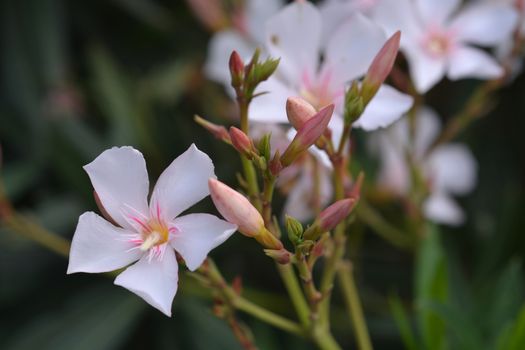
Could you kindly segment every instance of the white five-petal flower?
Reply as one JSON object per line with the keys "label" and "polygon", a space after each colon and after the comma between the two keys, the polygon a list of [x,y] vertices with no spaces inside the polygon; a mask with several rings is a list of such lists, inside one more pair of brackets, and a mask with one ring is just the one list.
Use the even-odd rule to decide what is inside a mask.
{"label": "white five-petal flower", "polygon": [[172,302],[178,287],[178,267],[175,251],[180,254],[191,271],[198,268],[211,250],[221,244],[236,231],[236,226],[209,214],[191,214],[178,216],[184,211],[208,195],[208,178],[215,178],[213,163],[207,155],[191,145],[189,149],[174,160],[158,179],[148,204],[149,181],[145,161],[141,153],[131,147],[113,148],[105,151],[92,162],[84,167],[90,178],[96,193],[105,211],[120,227],[114,225],[92,212],[81,214],[72,242],[67,273],[85,272],[92,273],[107,272],[122,268],[134,263],[117,276],[114,283],[131,291],[170,317]]}
{"label": "white five-petal flower", "polygon": [[[267,81],[261,84],[258,91],[267,91],[268,93],[254,99],[250,107],[250,119],[262,122],[287,123],[284,106],[287,98],[291,96],[301,96],[318,109],[335,102],[336,108],[331,124],[336,142],[341,129],[345,89],[350,82],[363,76],[366,72],[373,59],[385,42],[387,38],[382,29],[364,16],[356,13],[338,27],[326,44],[322,44],[322,17],[320,11],[308,1],[297,1],[285,7],[266,22],[266,39],[267,49],[270,54],[281,59],[277,72]],[[402,116],[412,106],[412,98],[384,84],[355,125],[366,130],[371,130],[387,126]]]}
{"label": "white five-petal flower", "polygon": [[452,80],[464,78],[494,79],[500,77],[504,72],[501,66],[489,54],[474,46],[495,47],[506,39],[515,27],[518,16],[511,6],[503,4],[479,3],[470,4],[459,10],[462,0],[382,0],[374,10],[374,19],[390,33],[402,30],[401,48],[409,61],[410,72],[416,88],[421,93],[425,93],[445,76]]}
{"label": "white five-petal flower", "polygon": [[[438,135],[441,128],[439,118],[435,112],[429,108],[424,108],[418,113],[414,133],[413,147],[411,153],[415,161],[421,168],[423,175],[430,185],[430,194],[423,204],[424,215],[435,222],[453,225],[460,225],[465,219],[463,211],[453,199],[451,195],[463,195],[471,192],[476,183],[477,164],[470,150],[464,144],[454,143],[440,145],[428,153],[429,148]],[[408,120],[403,119],[395,123],[392,127],[377,134],[373,141],[379,148],[381,163],[378,180],[381,185],[388,188],[401,196],[406,195],[410,189],[410,169],[406,160],[406,153],[410,146],[410,129]]]}

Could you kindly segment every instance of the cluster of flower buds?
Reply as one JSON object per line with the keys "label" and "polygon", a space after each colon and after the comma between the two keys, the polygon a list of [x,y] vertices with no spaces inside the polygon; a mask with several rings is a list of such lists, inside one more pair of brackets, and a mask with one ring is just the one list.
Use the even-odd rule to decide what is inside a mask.
{"label": "cluster of flower buds", "polygon": [[275,59],[269,58],[262,62],[260,60],[260,50],[257,48],[249,63],[245,65],[239,54],[235,51],[232,52],[229,61],[229,66],[231,78],[231,85],[235,90],[238,98],[241,97],[250,100],[254,97],[255,88],[262,82],[268,79],[275,71],[279,63],[279,59]]}
{"label": "cluster of flower buds", "polygon": [[255,239],[266,248],[275,250],[279,250],[283,248],[281,241],[265,228],[265,224],[261,215],[254,206],[250,203],[248,199],[238,192],[218,180],[211,178],[208,182],[211,197],[217,209],[226,220],[238,226],[238,231],[244,235]]}
{"label": "cluster of flower buds", "polygon": [[306,240],[315,240],[319,238],[322,233],[327,232],[335,228],[340,223],[347,218],[350,213],[355,206],[357,200],[353,198],[347,198],[335,202],[320,213],[312,225],[304,232],[303,237]]}

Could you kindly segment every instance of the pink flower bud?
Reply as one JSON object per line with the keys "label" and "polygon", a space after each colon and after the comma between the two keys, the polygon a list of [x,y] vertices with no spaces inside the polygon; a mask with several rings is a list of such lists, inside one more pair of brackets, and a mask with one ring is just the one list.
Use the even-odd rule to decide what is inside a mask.
{"label": "pink flower bud", "polygon": [[252,153],[254,152],[255,148],[252,141],[250,139],[243,131],[235,127],[230,127],[230,131],[229,133],[232,144],[237,151],[248,158],[252,158]]}
{"label": "pink flower bud", "polygon": [[288,97],[286,104],[286,110],[287,116],[289,121],[295,129],[299,129],[305,124],[307,120],[311,119],[316,113],[316,109],[310,104],[305,100],[299,97]]}
{"label": "pink flower bud", "polygon": [[326,129],[331,118],[334,108],[334,104],[330,104],[322,109],[310,119],[304,123],[304,125],[300,128],[292,141],[281,157],[281,162],[283,166],[289,166],[302,152],[306,150],[318,140],[322,136]]}
{"label": "pink flower bud", "polygon": [[284,249],[277,250],[271,249],[265,249],[264,251],[266,255],[270,257],[280,264],[285,265],[289,263],[290,263],[291,257],[291,253]]}
{"label": "pink flower bud", "polygon": [[235,51],[233,51],[230,57],[229,62],[229,66],[231,77],[231,85],[236,88],[241,86],[244,78],[244,63],[239,54]]}
{"label": "pink flower bud", "polygon": [[264,222],[262,217],[255,207],[250,203],[246,197],[216,179],[210,178],[208,182],[211,197],[217,209],[226,220],[238,226],[238,231],[249,237],[256,237],[264,228]]}
{"label": "pink flower bud", "polygon": [[227,143],[231,143],[230,136],[228,132],[224,126],[221,126],[210,122],[201,117],[196,115],[194,118],[195,122],[202,126],[214,136],[218,139],[223,141]]}
{"label": "pink flower bud", "polygon": [[332,230],[334,228],[348,216],[350,212],[353,208],[355,201],[352,197],[347,199],[339,200],[328,207],[321,212],[318,217],[319,226],[321,231],[324,232]]}
{"label": "pink flower bud", "polygon": [[372,99],[381,85],[386,79],[393,67],[400,45],[401,32],[397,30],[386,42],[374,59],[363,81],[362,88],[362,95],[365,105]]}

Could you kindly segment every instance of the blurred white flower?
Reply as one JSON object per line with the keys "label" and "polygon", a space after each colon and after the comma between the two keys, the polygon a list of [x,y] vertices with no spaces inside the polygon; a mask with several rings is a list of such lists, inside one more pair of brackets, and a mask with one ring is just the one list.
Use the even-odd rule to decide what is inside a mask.
{"label": "blurred white flower", "polygon": [[[324,50],[321,45],[322,21],[320,11],[308,1],[297,1],[287,6],[269,19],[266,24],[266,39],[267,49],[270,55],[281,59],[277,72],[267,81],[261,84],[258,91],[268,93],[254,99],[250,107],[250,117],[253,121],[276,123],[287,123],[285,109],[286,99],[291,96],[301,96],[318,109],[332,103],[337,106],[330,125],[335,135],[341,132],[342,118],[345,88],[348,83],[363,76],[375,56],[386,41],[387,37],[381,28],[360,14],[353,15],[339,27],[326,44]],[[355,125],[366,130],[371,130],[386,126],[401,117],[412,106],[412,98],[384,84]]]}
{"label": "blurred white flower", "polygon": [[[417,116],[414,132],[413,148],[411,148],[411,153],[416,163],[420,168],[425,179],[429,183],[430,194],[424,203],[423,209],[427,218],[436,222],[453,225],[460,225],[465,219],[463,211],[451,196],[468,194],[474,187],[476,183],[477,164],[471,152],[464,144],[452,143],[438,146],[428,154],[429,147],[439,134],[441,127],[439,119],[435,112],[428,108],[423,108]],[[396,123],[392,127],[377,134],[373,141],[378,148],[381,164],[378,178],[379,184],[402,196],[406,195],[410,189],[410,169],[406,159],[406,153],[409,149],[409,121],[405,118]]]}
{"label": "blurred white flower", "polygon": [[503,4],[481,3],[472,3],[460,9],[461,0],[382,0],[374,10],[374,19],[390,33],[401,30],[402,34],[401,47],[409,62],[410,72],[416,88],[421,93],[425,93],[445,76],[452,80],[464,78],[494,79],[500,77],[504,72],[501,66],[487,53],[475,46],[495,47],[509,36],[515,27],[518,16],[511,6]]}
{"label": "blurred white flower", "polygon": [[267,19],[278,11],[283,5],[284,0],[246,0],[240,11],[234,14],[234,19],[231,27],[215,33],[211,39],[208,46],[208,52],[204,68],[204,72],[208,78],[220,83],[224,84],[228,91],[233,91],[230,86],[230,73],[228,69],[228,62],[232,51],[236,50],[247,63],[257,47],[264,49],[264,24]]}
{"label": "blurred white flower", "polygon": [[172,302],[177,290],[178,280],[178,266],[174,249],[182,256],[188,268],[193,271],[200,266],[210,251],[222,243],[235,232],[237,227],[210,214],[190,214],[178,217],[181,213],[208,195],[208,178],[215,178],[213,163],[209,157],[192,145],[189,149],[173,161],[157,180],[148,205],[149,180],[144,159],[141,153],[131,147],[113,148],[105,151],[92,162],[84,167],[90,178],[96,193],[105,211],[120,227],[115,226],[93,212],[81,214],[72,242],[67,273],[86,272],[92,273],[107,272],[122,268],[136,261],[117,276],[114,283],[127,289],[141,297],[149,304],[170,316]]}

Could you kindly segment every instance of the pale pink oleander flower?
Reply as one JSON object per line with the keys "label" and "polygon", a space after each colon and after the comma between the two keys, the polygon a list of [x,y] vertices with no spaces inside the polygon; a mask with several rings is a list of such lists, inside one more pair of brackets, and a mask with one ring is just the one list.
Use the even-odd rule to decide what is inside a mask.
{"label": "pale pink oleander flower", "polygon": [[105,151],[92,162],[84,167],[89,176],[102,205],[108,214],[120,227],[115,226],[93,212],[87,212],[81,215],[71,245],[68,274],[79,272],[97,273],[111,271],[128,266],[113,282],[127,289],[141,297],[149,304],[170,316],[172,302],[178,287],[178,267],[175,251],[180,254],[191,271],[198,268],[211,250],[221,244],[234,233],[237,227],[210,214],[191,214],[178,216],[184,211],[208,195],[208,178],[215,178],[213,163],[207,155],[191,145],[189,149],[174,160],[158,179],[148,204],[149,181],[144,158],[140,152],[130,147],[113,148]]}
{"label": "pale pink oleander flower", "polygon": [[[451,143],[438,146],[428,154],[426,154],[430,146],[439,134],[441,127],[439,118],[435,112],[429,108],[423,108],[417,116],[414,135],[415,135],[412,152],[415,162],[419,165],[424,177],[429,184],[430,194],[423,204],[424,213],[427,218],[436,222],[452,225],[459,225],[464,222],[465,218],[463,211],[453,199],[451,195],[463,195],[471,192],[476,183],[477,164],[471,152],[465,145],[457,143]],[[401,196],[406,195],[410,189],[410,170],[406,160],[405,153],[409,148],[409,125],[408,120],[404,119],[396,123],[390,128],[375,135],[373,141],[379,152],[381,163],[378,179],[380,184]]]}
{"label": "pale pink oleander flower", "polygon": [[467,78],[492,79],[501,77],[504,70],[491,55],[475,46],[494,47],[507,38],[515,27],[517,19],[517,14],[510,6],[502,4],[475,3],[467,5],[460,9],[461,0],[382,0],[375,9],[374,18],[379,24],[383,25],[388,32],[392,33],[398,30],[402,30],[401,48],[409,62],[410,72],[416,88],[421,93],[425,93],[445,76],[452,80]]}
{"label": "pale pink oleander flower", "polygon": [[[365,74],[373,59],[387,39],[382,29],[360,14],[355,14],[340,26],[323,48],[321,41],[322,19],[319,10],[308,1],[297,1],[285,7],[266,22],[266,39],[267,49],[270,55],[281,59],[277,72],[259,87],[258,91],[267,91],[268,93],[254,99],[250,107],[250,119],[261,122],[287,123],[284,106],[289,96],[302,96],[318,110],[332,102],[337,106],[330,124],[336,143],[341,133],[342,118],[345,89],[351,81],[361,78]],[[386,85],[382,85],[376,96],[370,103],[362,116],[354,125],[369,130],[385,127],[402,116],[412,106],[412,98]]]}
{"label": "pale pink oleander flower", "polygon": [[228,67],[228,61],[233,50],[237,51],[244,60],[248,61],[258,46],[261,50],[264,46],[264,24],[266,20],[283,6],[284,0],[245,0],[244,5],[234,16],[231,27],[216,33],[212,36],[208,46],[208,52],[204,68],[205,75],[210,79],[223,84],[233,95],[233,90],[230,85],[231,76]]}

